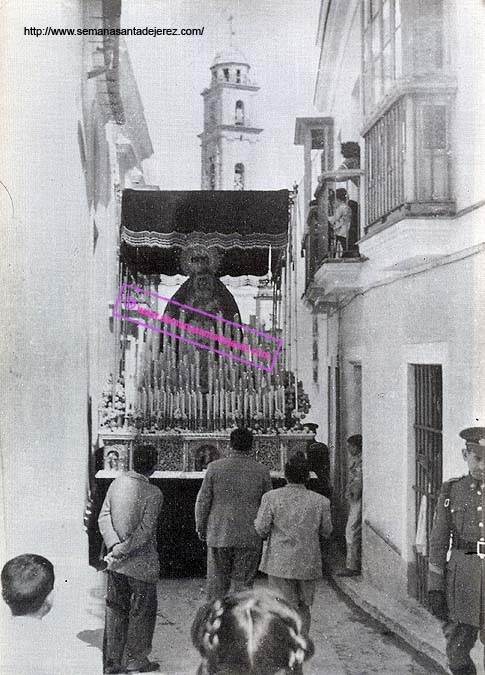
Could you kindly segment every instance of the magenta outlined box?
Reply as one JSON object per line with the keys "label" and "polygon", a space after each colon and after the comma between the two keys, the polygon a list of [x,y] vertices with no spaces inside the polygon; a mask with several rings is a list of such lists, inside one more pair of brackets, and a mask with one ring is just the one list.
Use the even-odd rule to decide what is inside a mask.
{"label": "magenta outlined box", "polygon": [[[272,372],[282,345],[282,339],[248,326],[231,321],[170,299],[134,285],[122,284],[113,307],[113,316],[133,323],[162,334],[167,335],[198,347],[255,367],[268,372]],[[169,304],[214,320],[218,325],[227,324],[238,329],[241,333],[242,337],[236,340],[229,338],[222,333],[216,332],[216,328],[209,330],[203,328],[166,315],[166,307],[163,313],[150,309],[150,297],[162,300]],[[244,333],[258,335],[258,342],[265,342],[264,349],[261,344],[255,345],[244,341]],[[189,338],[187,334],[203,337],[212,341],[215,346],[210,346]],[[170,326],[174,326],[184,331],[184,335],[177,334],[166,329]],[[152,325],[143,321],[143,317],[148,317],[156,321],[158,325]],[[235,351],[223,351],[222,346],[231,347]]]}

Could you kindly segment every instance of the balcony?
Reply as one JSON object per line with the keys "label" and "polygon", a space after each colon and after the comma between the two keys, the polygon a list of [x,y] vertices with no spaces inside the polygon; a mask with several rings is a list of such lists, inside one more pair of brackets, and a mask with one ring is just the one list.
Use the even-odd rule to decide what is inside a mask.
{"label": "balcony", "polygon": [[305,257],[305,299],[313,304],[322,302],[326,304],[336,305],[358,289],[358,280],[360,276],[360,264],[363,260],[359,253],[358,242],[360,238],[360,187],[362,171],[358,169],[348,169],[330,172],[326,172],[319,177],[319,185],[315,193],[316,199],[311,203],[302,243],[302,252]]}

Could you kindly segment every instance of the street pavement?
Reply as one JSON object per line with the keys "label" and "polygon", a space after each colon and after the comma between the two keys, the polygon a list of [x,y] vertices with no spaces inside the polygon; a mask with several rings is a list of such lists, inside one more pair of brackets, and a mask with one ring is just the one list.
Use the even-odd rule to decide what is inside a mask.
{"label": "street pavement", "polygon": [[[315,656],[305,667],[305,675],[433,675],[444,672],[423,659],[360,610],[349,603],[341,593],[323,579],[318,586],[313,614],[311,634],[316,646]],[[164,579],[159,582],[159,610],[153,650],[151,658],[161,663],[161,672],[167,675],[194,675],[199,663],[198,656],[190,641],[190,624],[197,609],[204,601],[204,579]],[[258,584],[264,585],[264,579],[258,580]]]}

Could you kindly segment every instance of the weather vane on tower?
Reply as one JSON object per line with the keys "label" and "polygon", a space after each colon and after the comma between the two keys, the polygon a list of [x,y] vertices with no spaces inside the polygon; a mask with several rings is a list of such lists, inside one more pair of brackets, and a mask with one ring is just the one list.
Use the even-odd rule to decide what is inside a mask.
{"label": "weather vane on tower", "polygon": [[235,30],[234,32],[233,27],[234,16],[232,14],[228,17],[229,31],[230,44],[231,48],[233,45],[233,41],[232,39],[235,34]]}

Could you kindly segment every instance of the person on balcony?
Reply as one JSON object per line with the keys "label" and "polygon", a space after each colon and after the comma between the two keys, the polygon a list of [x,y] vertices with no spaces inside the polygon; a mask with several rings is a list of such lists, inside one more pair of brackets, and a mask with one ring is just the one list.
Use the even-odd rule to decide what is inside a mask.
{"label": "person on balcony", "polygon": [[336,242],[336,246],[335,257],[341,257],[348,249],[348,242],[349,232],[352,221],[352,210],[348,203],[347,196],[347,192],[345,188],[340,188],[335,191],[336,203],[335,212],[333,216],[328,216],[328,222],[332,225]]}
{"label": "person on balcony", "polygon": [[310,206],[302,242],[302,252],[305,251],[307,256],[311,256],[312,264],[317,265],[321,262],[327,253],[328,245],[324,232],[324,228],[320,221],[317,200],[312,200],[309,205]]}

